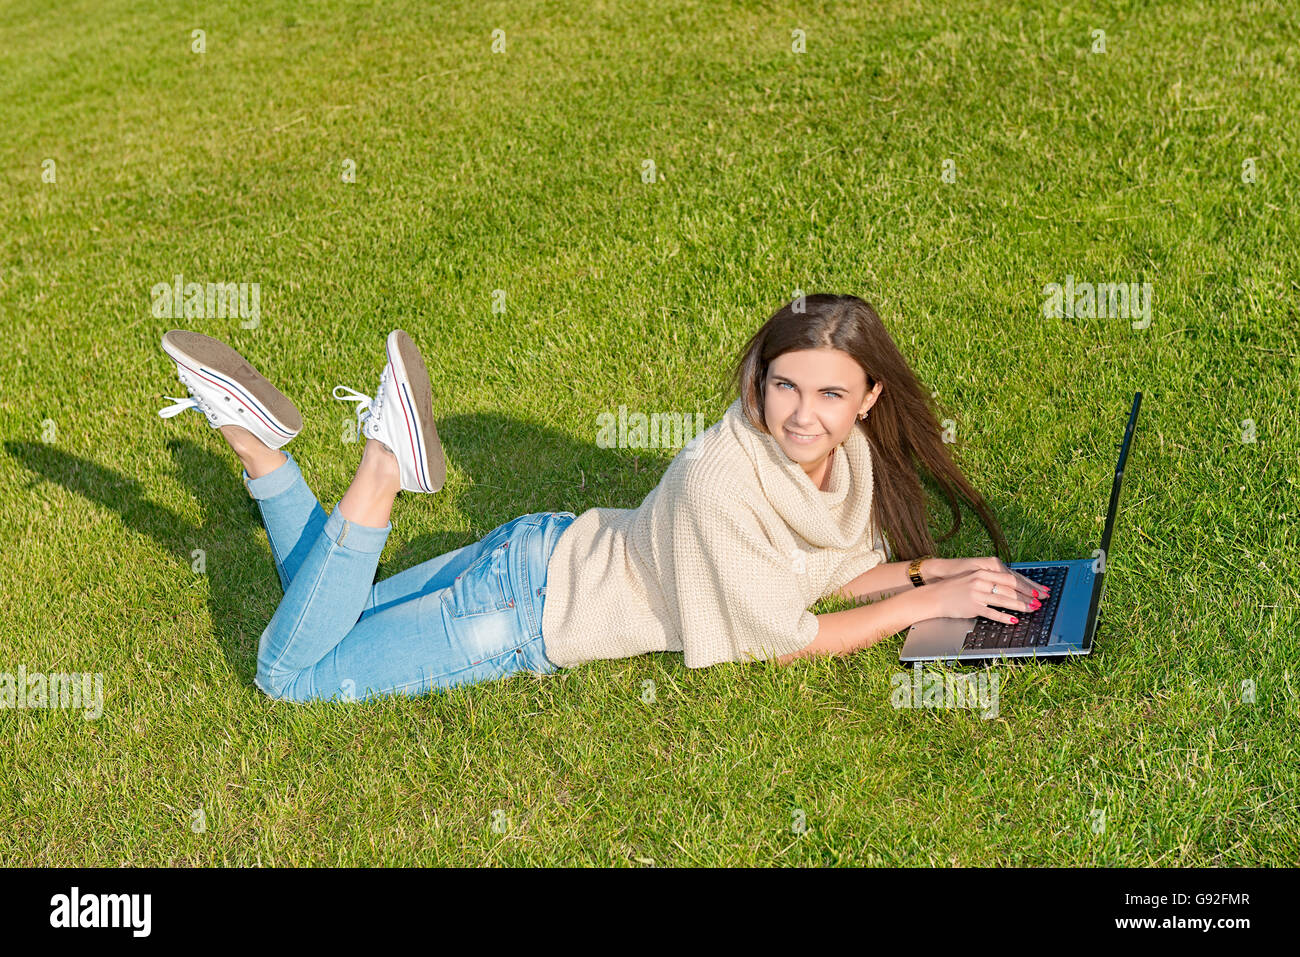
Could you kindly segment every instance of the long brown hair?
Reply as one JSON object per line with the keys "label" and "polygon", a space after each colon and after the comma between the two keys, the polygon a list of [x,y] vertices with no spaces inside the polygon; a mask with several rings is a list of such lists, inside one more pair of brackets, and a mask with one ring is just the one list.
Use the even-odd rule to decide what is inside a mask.
{"label": "long brown hair", "polygon": [[[873,459],[872,519],[897,561],[935,553],[935,543],[928,526],[921,468],[932,487],[937,485],[948,502],[953,526],[939,541],[948,541],[961,528],[960,495],[977,514],[991,537],[999,556],[1006,560],[1010,550],[1001,529],[984,500],[955,465],[942,438],[940,424],[929,397],[902,356],[872,305],[856,296],[817,293],[784,305],[750,338],[732,374],[746,416],[756,429],[770,434],[765,422],[764,401],[766,378],[771,363],[785,352],[826,348],[841,350],[851,356],[864,371],[869,392],[879,380],[884,386],[866,419],[855,422],[869,442]],[[801,301],[805,311],[794,311]]]}

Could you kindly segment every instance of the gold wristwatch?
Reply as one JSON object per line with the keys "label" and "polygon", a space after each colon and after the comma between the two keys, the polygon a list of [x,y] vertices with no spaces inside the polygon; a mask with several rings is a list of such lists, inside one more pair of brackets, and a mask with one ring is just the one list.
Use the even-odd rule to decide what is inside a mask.
{"label": "gold wristwatch", "polygon": [[912,583],[916,587],[921,587],[926,584],[920,573],[921,562],[934,556],[926,555],[915,559],[908,565],[908,576]]}

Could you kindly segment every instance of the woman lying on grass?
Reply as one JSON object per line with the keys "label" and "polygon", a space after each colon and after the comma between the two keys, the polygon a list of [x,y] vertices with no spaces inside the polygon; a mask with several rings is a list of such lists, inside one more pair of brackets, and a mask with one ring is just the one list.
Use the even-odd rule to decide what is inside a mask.
{"label": "woman lying on grass", "polygon": [[[928,399],[871,306],[857,297],[818,294],[780,308],[751,338],[734,370],[739,394],[719,420],[681,449],[639,507],[525,514],[499,526],[478,542],[441,555],[376,583],[374,579],[398,491],[434,493],[445,483],[445,462],[433,418],[430,380],[420,353],[405,331],[391,332],[379,388],[373,397],[336,386],[334,397],[355,402],[366,443],[354,481],[328,516],[288,452],[279,451],[303,426],[295,406],[228,345],[195,332],[168,331],[162,343],[191,395],[160,412],[165,417],[196,407],[221,431],[243,463],[243,480],[261,512],[285,596],[260,639],[255,684],[269,696],[299,701],[417,694],[505,677],[521,670],[547,674],[588,661],[666,651],[682,651],[686,666],[850,653],[930,617],[1015,619],[991,607],[1030,610],[1046,590],[993,557],[923,560],[920,588],[909,580],[908,560],[932,552],[917,462],[947,497],[954,522],[944,541],[960,528],[959,494],[973,507],[1001,552],[1008,551],[998,523],[948,455]],[[848,610],[813,616],[807,607],[828,593],[875,600]],[[884,543],[902,560],[887,563]]]}

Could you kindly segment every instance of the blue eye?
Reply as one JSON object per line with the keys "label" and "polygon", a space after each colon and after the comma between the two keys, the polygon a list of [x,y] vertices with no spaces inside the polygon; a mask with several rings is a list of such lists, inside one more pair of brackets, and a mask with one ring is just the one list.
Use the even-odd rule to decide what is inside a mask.
{"label": "blue eye", "polygon": [[[843,398],[839,393],[829,391],[821,394],[837,399]],[[789,386],[793,387],[789,382],[780,382],[776,384],[778,388],[784,386]]]}

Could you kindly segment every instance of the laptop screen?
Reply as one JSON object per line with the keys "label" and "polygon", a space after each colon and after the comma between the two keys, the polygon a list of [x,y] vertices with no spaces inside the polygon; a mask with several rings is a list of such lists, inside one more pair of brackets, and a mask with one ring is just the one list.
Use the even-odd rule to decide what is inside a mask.
{"label": "laptop screen", "polygon": [[1110,553],[1110,545],[1117,509],[1123,475],[1141,403],[1142,393],[1137,391],[1134,397],[1133,404],[1127,424],[1113,481],[1112,489],[1101,544],[1102,566],[1099,573],[1104,574],[1106,561]]}

